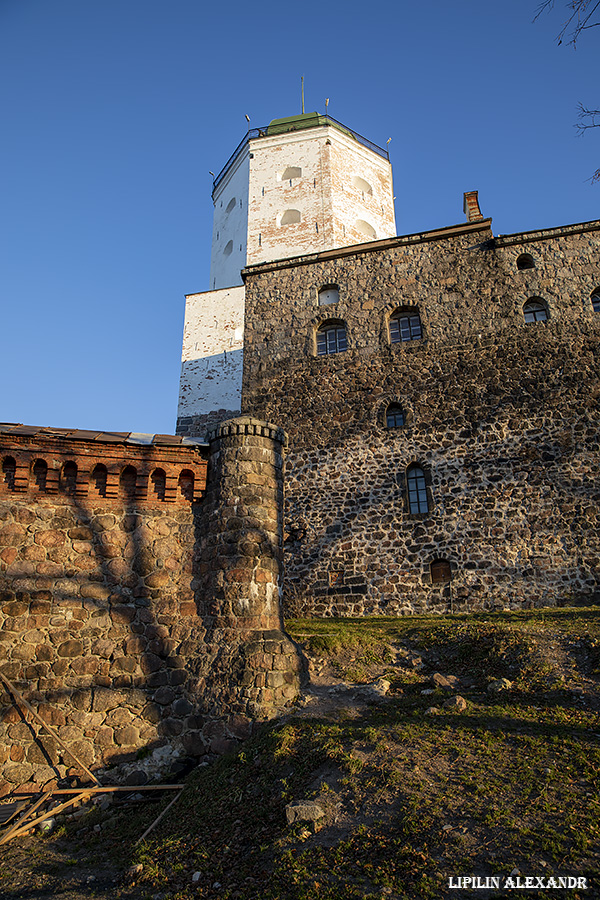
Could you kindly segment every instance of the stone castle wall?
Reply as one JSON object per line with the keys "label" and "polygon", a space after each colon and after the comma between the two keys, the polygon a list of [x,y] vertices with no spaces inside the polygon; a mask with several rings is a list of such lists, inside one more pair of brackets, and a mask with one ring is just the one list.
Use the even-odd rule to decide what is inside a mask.
{"label": "stone castle wall", "polygon": [[[168,743],[193,756],[225,749],[249,731],[251,719],[270,716],[297,692],[299,665],[295,649],[283,635],[278,590],[281,525],[279,518],[283,434],[276,429],[247,419],[227,424],[227,437],[216,431],[211,446],[145,446],[64,437],[42,432],[2,434],[2,482],[0,486],[0,669],[85,765],[94,769],[129,760]],[[75,766],[71,757],[14,702],[10,692],[0,685],[0,796],[16,785],[51,783]],[[223,612],[221,582],[251,602],[254,615],[239,619]],[[222,465],[224,441],[230,457],[246,456],[236,475]],[[230,476],[236,489],[236,521],[227,519]],[[254,540],[259,519],[270,548]],[[252,502],[247,511],[239,497],[249,490]]]}
{"label": "stone castle wall", "polygon": [[[243,410],[280,422],[290,436],[286,467],[286,605],[290,611],[320,615],[386,613],[554,603],[596,591],[600,569],[598,426],[600,312],[595,312],[590,295],[600,287],[600,223],[494,238],[487,220],[456,227],[247,269]],[[422,338],[391,344],[389,319],[401,308],[421,318]],[[316,356],[316,331],[326,323],[346,329],[348,350],[330,355]],[[407,492],[407,470],[417,464],[426,479],[428,512],[410,512]],[[540,298],[548,317],[546,322],[525,323],[522,306],[531,298]],[[318,291],[336,283],[341,297],[335,306],[318,307]],[[386,411],[392,402],[402,406],[405,426],[387,428]],[[431,563],[448,562],[451,581],[432,581]],[[533,268],[521,268],[523,254],[530,254]]]}

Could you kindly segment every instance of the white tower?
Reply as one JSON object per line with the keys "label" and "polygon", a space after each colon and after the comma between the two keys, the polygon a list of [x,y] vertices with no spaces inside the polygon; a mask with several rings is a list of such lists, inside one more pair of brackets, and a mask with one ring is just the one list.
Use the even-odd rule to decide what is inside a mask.
{"label": "white tower", "polygon": [[388,153],[332,118],[312,113],[272,121],[267,128],[250,130],[215,179],[213,189],[214,214],[209,291],[187,296],[184,332],[177,433],[202,435],[210,425],[239,413],[241,399],[244,311],[244,290],[240,273],[246,265],[326,250],[395,236],[392,176]]}

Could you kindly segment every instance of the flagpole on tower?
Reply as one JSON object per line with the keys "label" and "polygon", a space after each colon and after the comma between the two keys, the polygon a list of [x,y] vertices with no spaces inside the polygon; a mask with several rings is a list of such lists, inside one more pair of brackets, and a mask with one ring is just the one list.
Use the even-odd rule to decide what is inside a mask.
{"label": "flagpole on tower", "polygon": [[304,98],[304,76],[301,76],[301,87],[302,107],[302,113],[303,115],[305,111]]}

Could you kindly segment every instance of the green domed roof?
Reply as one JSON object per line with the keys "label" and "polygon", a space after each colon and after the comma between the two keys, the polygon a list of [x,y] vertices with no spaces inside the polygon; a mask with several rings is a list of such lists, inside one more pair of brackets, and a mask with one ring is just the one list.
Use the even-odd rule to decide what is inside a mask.
{"label": "green domed roof", "polygon": [[320,115],[316,112],[311,112],[284,118],[275,119],[271,121],[267,128],[266,135],[280,134],[318,126],[323,124],[327,124],[327,117]]}

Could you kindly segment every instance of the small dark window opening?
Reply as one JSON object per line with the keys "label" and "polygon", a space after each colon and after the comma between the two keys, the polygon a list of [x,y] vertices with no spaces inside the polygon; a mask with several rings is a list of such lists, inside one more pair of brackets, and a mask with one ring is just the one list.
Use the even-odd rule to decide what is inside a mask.
{"label": "small dark window opening", "polygon": [[152,490],[158,500],[165,501],[166,477],[165,471],[159,468],[154,471],[151,476]]}
{"label": "small dark window opening", "polygon": [[593,291],[591,298],[592,306],[594,312],[600,312],[600,289]]}
{"label": "small dark window opening", "polygon": [[60,482],[62,492],[68,495],[74,495],[76,491],[77,471],[77,466],[75,462],[71,461],[64,464]]}
{"label": "small dark window opening", "polygon": [[449,563],[445,560],[437,560],[432,562],[430,567],[431,581],[433,583],[449,583],[451,580],[451,568]]}
{"label": "small dark window opening", "polygon": [[183,470],[180,474],[178,482],[179,486],[179,490],[184,499],[191,502],[194,498],[194,474],[189,470]]}
{"label": "small dark window opening", "polygon": [[422,337],[422,332],[419,314],[406,312],[392,317],[389,324],[390,330],[390,339],[391,343],[407,342],[414,340],[420,340]]}
{"label": "small dark window opening", "polygon": [[4,458],[2,466],[3,480],[4,484],[6,485],[8,490],[13,491],[15,490],[16,460],[13,457],[9,456]]}
{"label": "small dark window opening", "polygon": [[388,428],[399,428],[405,426],[405,415],[401,406],[397,403],[393,403],[388,406],[386,413],[386,424]]}
{"label": "small dark window opening", "polygon": [[91,479],[93,489],[98,496],[102,497],[106,497],[107,487],[107,467],[103,464],[97,464],[92,472]]}
{"label": "small dark window opening", "polygon": [[524,304],[523,311],[525,322],[529,324],[548,320],[548,313],[545,305],[541,300],[533,299],[528,301]]}
{"label": "small dark window opening", "polygon": [[123,470],[120,476],[120,493],[122,497],[131,500],[135,498],[136,492],[137,472],[134,466],[128,465]]}
{"label": "small dark window opening", "polygon": [[319,329],[317,333],[317,356],[328,355],[346,351],[347,349],[347,343],[346,330],[344,326],[331,326]]}
{"label": "small dark window opening", "polygon": [[427,513],[429,510],[426,483],[423,470],[418,466],[412,466],[407,473],[407,479],[409,508],[410,514]]}
{"label": "small dark window opening", "polygon": [[531,269],[535,268],[535,263],[533,257],[529,254],[523,254],[518,257],[517,262],[517,266],[518,270],[522,270]]}
{"label": "small dark window opening", "polygon": [[46,493],[47,475],[48,467],[45,460],[39,459],[34,462],[32,472],[35,486],[40,493]]}

